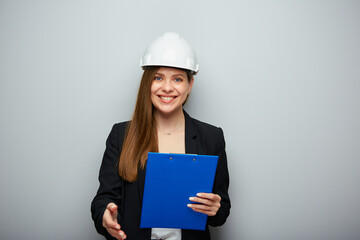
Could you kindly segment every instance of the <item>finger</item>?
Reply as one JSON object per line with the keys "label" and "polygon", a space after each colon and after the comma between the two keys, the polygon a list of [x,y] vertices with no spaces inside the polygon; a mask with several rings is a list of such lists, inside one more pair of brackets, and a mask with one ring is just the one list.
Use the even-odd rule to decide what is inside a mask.
{"label": "finger", "polygon": [[119,239],[121,240],[126,239],[127,236],[126,235],[123,231],[114,229],[112,228],[107,228],[107,230],[111,236],[116,237],[114,238]]}
{"label": "finger", "polygon": [[202,198],[194,197],[190,197],[189,199],[190,201],[200,203],[211,206],[214,205],[215,205],[216,202],[206,199]]}
{"label": "finger", "polygon": [[117,217],[112,215],[110,211],[107,209],[106,208],[103,218],[103,226],[106,227],[110,227],[115,229],[119,229],[118,230],[122,227],[118,224],[117,219]]}
{"label": "finger", "polygon": [[127,238],[126,234],[122,231],[121,230],[118,232],[118,237],[119,235],[120,239],[122,239],[122,240]]}
{"label": "finger", "polygon": [[194,202],[201,203],[205,205],[214,207],[219,208],[220,208],[221,204],[220,205],[220,201],[217,201],[209,200],[205,198],[194,197],[190,197],[189,200]]}
{"label": "finger", "polygon": [[215,216],[219,208],[218,207],[214,207],[208,206],[201,204],[188,204],[188,208],[189,207],[194,211],[198,212],[203,213],[209,216]]}
{"label": "finger", "polygon": [[122,231],[120,230],[118,234],[118,237],[119,235],[122,240],[127,238],[126,234]]}
{"label": "finger", "polygon": [[221,197],[217,194],[211,193],[197,193],[197,195],[196,193],[197,197],[204,198],[214,201],[221,201]]}
{"label": "finger", "polygon": [[209,211],[201,209],[193,208],[192,209],[192,210],[197,212],[205,214],[209,216],[215,216],[217,212],[213,211]]}
{"label": "finger", "polygon": [[192,209],[194,211],[198,212],[203,213],[209,216],[213,216],[216,215],[219,209],[219,207],[209,206],[208,206],[201,204],[188,204],[188,207]]}
{"label": "finger", "polygon": [[107,209],[111,211],[112,213],[116,212],[118,207],[117,206],[117,205],[113,203],[109,203],[107,206]]}
{"label": "finger", "polygon": [[190,208],[194,209],[192,210],[197,209],[205,211],[217,211],[218,208],[217,207],[209,206],[201,204],[188,204],[187,206]]}
{"label": "finger", "polygon": [[110,228],[117,230],[120,230],[121,228],[121,226],[116,222],[112,220],[108,221],[106,221],[106,225],[109,229]]}
{"label": "finger", "polygon": [[117,239],[121,239],[120,235],[119,234],[119,230],[116,230],[111,228],[107,228],[108,233],[113,237],[115,237]]}

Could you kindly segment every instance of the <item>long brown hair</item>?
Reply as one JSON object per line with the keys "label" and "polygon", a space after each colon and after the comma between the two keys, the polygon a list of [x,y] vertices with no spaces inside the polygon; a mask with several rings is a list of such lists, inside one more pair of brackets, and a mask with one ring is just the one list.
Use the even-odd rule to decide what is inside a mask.
{"label": "long brown hair", "polygon": [[[125,137],[122,148],[122,151],[119,159],[118,170],[119,175],[122,179],[133,183],[137,178],[138,170],[139,166],[142,170],[145,166],[148,152],[158,152],[158,144],[157,129],[154,114],[154,107],[151,101],[151,86],[155,76],[160,67],[151,67],[144,70],[139,88],[136,104],[132,120],[127,127]],[[190,72],[185,70],[189,83],[193,77],[193,76]]]}
{"label": "long brown hair", "polygon": [[140,84],[135,108],[132,120],[127,128],[121,154],[119,160],[118,168],[119,176],[123,179],[132,182],[137,179],[138,167],[144,168],[146,161],[148,152],[158,152],[157,134],[155,121],[153,112],[154,108],[151,101],[151,86],[154,78],[159,68],[153,68],[145,69]]}

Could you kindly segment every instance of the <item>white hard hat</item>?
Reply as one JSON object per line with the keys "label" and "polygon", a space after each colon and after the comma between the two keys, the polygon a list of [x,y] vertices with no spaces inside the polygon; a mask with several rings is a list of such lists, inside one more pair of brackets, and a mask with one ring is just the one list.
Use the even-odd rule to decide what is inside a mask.
{"label": "white hard hat", "polygon": [[194,51],[185,39],[184,39],[177,33],[171,32],[167,32],[162,35],[153,41],[147,48],[140,62],[140,66],[144,69],[149,66],[163,66],[174,67],[189,70],[194,74],[198,73],[199,67],[196,56]]}

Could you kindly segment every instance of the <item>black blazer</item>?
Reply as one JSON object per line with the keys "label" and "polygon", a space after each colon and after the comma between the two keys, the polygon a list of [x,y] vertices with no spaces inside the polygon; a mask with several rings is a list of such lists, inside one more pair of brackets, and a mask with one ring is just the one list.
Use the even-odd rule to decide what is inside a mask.
{"label": "black blazer", "polygon": [[[138,173],[138,178],[135,182],[131,183],[124,181],[119,177],[117,169],[117,164],[121,151],[126,127],[129,122],[123,122],[114,125],[106,142],[106,149],[103,158],[99,174],[99,179],[100,185],[96,195],[92,202],[91,207],[92,217],[94,221],[97,231],[108,239],[113,239],[102,225],[102,217],[108,203],[113,202],[118,205],[118,221],[127,236],[127,240],[134,240],[151,239],[151,229],[146,229],[140,228],[140,223],[145,174],[146,169],[140,169]],[[184,112],[185,118],[185,149],[186,153],[200,154],[205,155],[218,155],[219,157],[213,188],[213,193],[221,195],[221,206],[216,215],[208,218],[205,231],[182,229],[182,240],[210,240],[210,234],[208,226],[219,226],[224,224],[230,212],[230,201],[228,193],[229,179],[224,137],[221,129],[194,119]]]}

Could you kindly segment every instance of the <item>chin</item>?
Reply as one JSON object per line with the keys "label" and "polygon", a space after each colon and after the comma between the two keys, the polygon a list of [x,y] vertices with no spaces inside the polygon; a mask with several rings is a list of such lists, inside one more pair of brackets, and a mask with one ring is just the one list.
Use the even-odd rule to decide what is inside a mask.
{"label": "chin", "polygon": [[170,109],[165,109],[157,108],[158,113],[165,115],[169,115],[179,112],[177,111],[181,111],[182,108]]}

